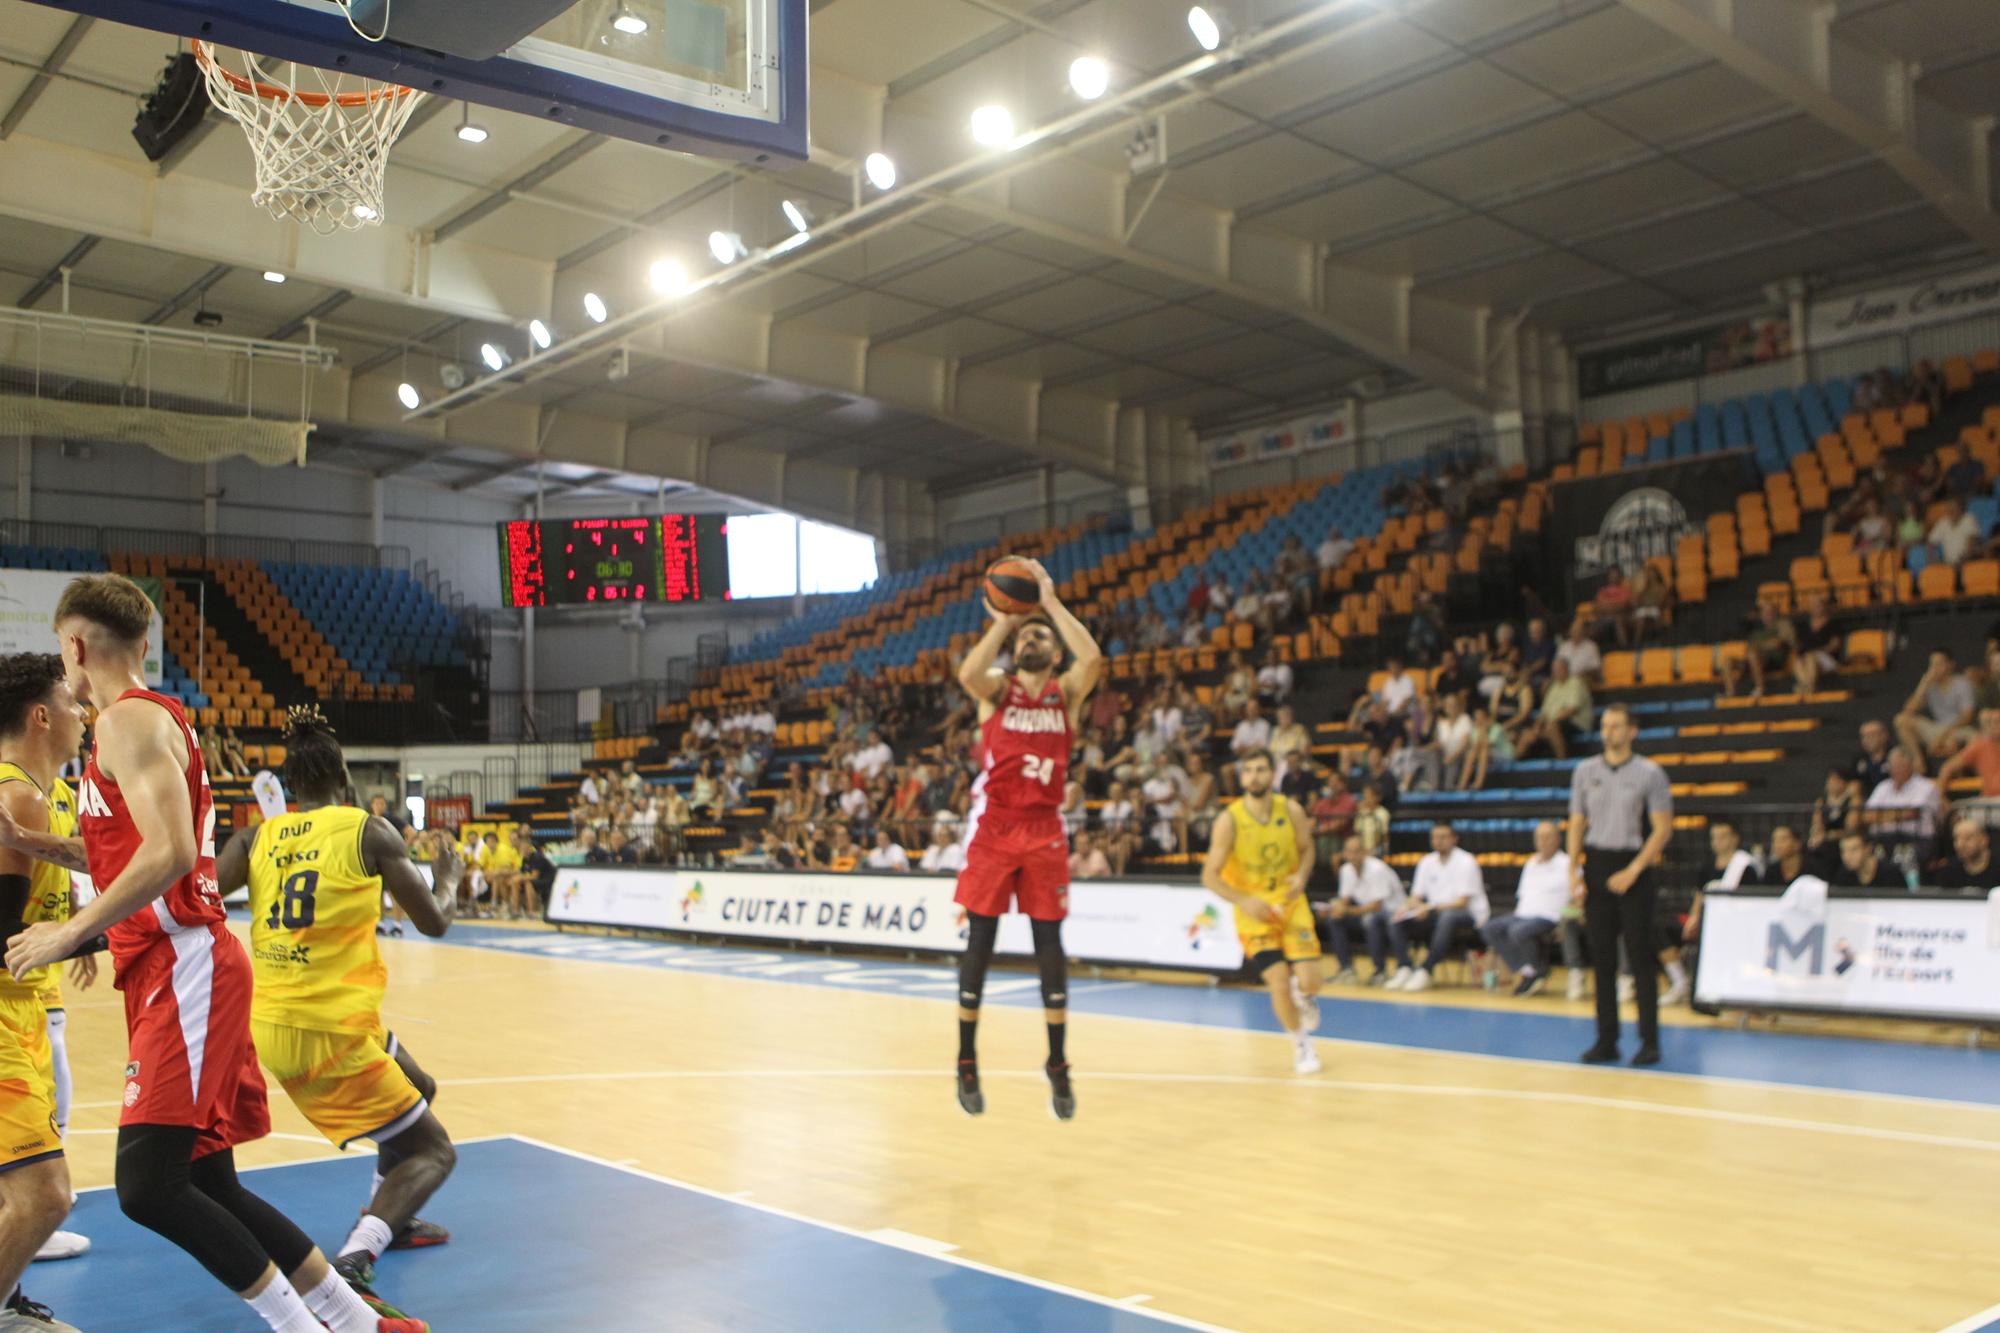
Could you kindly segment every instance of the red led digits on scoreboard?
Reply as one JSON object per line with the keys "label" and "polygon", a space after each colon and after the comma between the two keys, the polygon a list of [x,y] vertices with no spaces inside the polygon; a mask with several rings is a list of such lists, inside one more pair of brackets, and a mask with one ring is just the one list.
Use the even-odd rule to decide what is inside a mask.
{"label": "red led digits on scoreboard", "polygon": [[661,599],[668,602],[698,601],[702,598],[698,548],[696,537],[696,519],[694,515],[676,514],[661,517],[663,577]]}

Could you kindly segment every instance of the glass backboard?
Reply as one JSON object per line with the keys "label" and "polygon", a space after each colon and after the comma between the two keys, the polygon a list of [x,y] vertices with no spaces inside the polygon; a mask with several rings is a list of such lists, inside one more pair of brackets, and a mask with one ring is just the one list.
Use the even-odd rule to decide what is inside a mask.
{"label": "glass backboard", "polygon": [[[54,7],[408,86],[424,91],[688,152],[756,161],[773,155],[804,159],[807,151],[807,0],[583,0],[495,57],[474,61],[392,41],[370,42],[354,30],[338,0],[36,0]],[[476,23],[480,6],[472,0],[454,0],[450,8]]]}

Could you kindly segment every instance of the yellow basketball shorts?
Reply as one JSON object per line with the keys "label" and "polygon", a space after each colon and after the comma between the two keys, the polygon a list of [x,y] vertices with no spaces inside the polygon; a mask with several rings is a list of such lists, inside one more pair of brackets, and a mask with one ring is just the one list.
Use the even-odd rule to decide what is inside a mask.
{"label": "yellow basketball shorts", "polygon": [[1321,958],[1321,949],[1312,913],[1306,899],[1302,895],[1287,904],[1276,902],[1283,917],[1279,923],[1268,924],[1248,918],[1240,908],[1236,913],[1236,923],[1246,961],[1263,954],[1278,953],[1289,963]]}
{"label": "yellow basketball shorts", "polygon": [[0,997],[0,1172],[61,1155],[63,1147],[57,1124],[52,1057],[45,1010],[36,994]]}
{"label": "yellow basketball shorts", "polygon": [[310,1123],[341,1149],[358,1139],[388,1140],[415,1122],[425,1109],[425,1100],[385,1047],[384,1031],[332,1032],[269,1023],[252,1019],[251,1028],[259,1059]]}
{"label": "yellow basketball shorts", "polygon": [[63,1010],[65,1005],[59,968],[51,966],[47,980],[37,993],[37,998],[46,1011]]}

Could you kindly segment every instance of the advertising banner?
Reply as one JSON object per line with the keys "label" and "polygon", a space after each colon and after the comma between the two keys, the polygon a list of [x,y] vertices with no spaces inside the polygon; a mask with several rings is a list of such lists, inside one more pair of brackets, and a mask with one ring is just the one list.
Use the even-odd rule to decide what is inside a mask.
{"label": "advertising banner", "polygon": [[1263,428],[1238,432],[1204,441],[1203,446],[1213,467],[1259,461],[1323,449],[1352,440],[1355,432],[1355,408],[1352,399],[1335,408]]}
{"label": "advertising banner", "polygon": [[1939,278],[1929,278],[1848,296],[1824,298],[1811,303],[1806,319],[1811,348],[1816,349],[1877,335],[1899,332],[1926,324],[2000,311],[2000,263]]}
{"label": "advertising banner", "polygon": [[1644,386],[1731,371],[1791,356],[1791,325],[1786,316],[1767,316],[1683,331],[1577,355],[1579,397],[1588,398]]}
{"label": "advertising banner", "polygon": [[1553,570],[1573,566],[1578,576],[1591,577],[1616,564],[1631,575],[1653,556],[1671,556],[1678,537],[1704,532],[1704,515],[1730,509],[1737,495],[1757,483],[1749,452],[1737,451],[1629,469],[1557,483],[1552,492],[1548,517],[1544,520],[1546,555]]}
{"label": "advertising banner", "polygon": [[[74,573],[0,568],[0,654],[57,652],[57,646],[53,626],[53,613],[65,587],[76,577]],[[163,682],[163,630],[159,607],[162,594],[158,579],[141,579],[137,581],[153,603],[143,672],[148,683],[157,686]],[[190,675],[195,664],[187,663]]]}
{"label": "advertising banner", "polygon": [[[967,918],[953,901],[954,879],[929,876],[571,867],[559,870],[547,909],[549,921],[858,947],[957,952],[963,948]],[[1102,962],[1234,972],[1244,962],[1229,906],[1197,886],[1087,881],[1072,884],[1063,944],[1070,955]],[[1031,932],[1025,917],[1004,917],[997,948],[1003,955],[1032,956]]]}
{"label": "advertising banner", "polygon": [[1696,1000],[1724,1008],[1793,1008],[1991,1022],[2000,1017],[2000,904],[1981,898],[1830,896],[1814,911],[1789,910],[1781,896],[1738,892],[1705,897]]}

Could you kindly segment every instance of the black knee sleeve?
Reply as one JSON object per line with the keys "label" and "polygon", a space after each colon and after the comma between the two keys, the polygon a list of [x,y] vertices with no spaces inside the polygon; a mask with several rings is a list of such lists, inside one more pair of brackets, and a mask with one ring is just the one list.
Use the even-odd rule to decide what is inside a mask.
{"label": "black knee sleeve", "polygon": [[191,1184],[241,1223],[280,1272],[288,1275],[296,1271],[314,1249],[314,1242],[283,1214],[256,1195],[243,1188],[236,1174],[232,1151],[226,1150],[193,1161],[189,1174]]}
{"label": "black knee sleeve", "polygon": [[1030,919],[1031,931],[1040,978],[1044,1008],[1052,1010],[1064,1010],[1067,1004],[1067,965],[1061,942],[1061,922]]}
{"label": "black knee sleeve", "polygon": [[197,1135],[193,1127],[142,1125],[123,1127],[119,1131],[115,1170],[116,1190],[121,1208],[127,1217],[182,1248],[230,1290],[240,1293],[256,1284],[272,1260],[253,1235],[225,1208],[191,1183],[191,1156]]}
{"label": "black knee sleeve", "polygon": [[980,1007],[987,972],[994,951],[999,921],[997,916],[968,913],[968,938],[961,959],[959,985],[959,1003],[962,1008],[975,1011]]}

